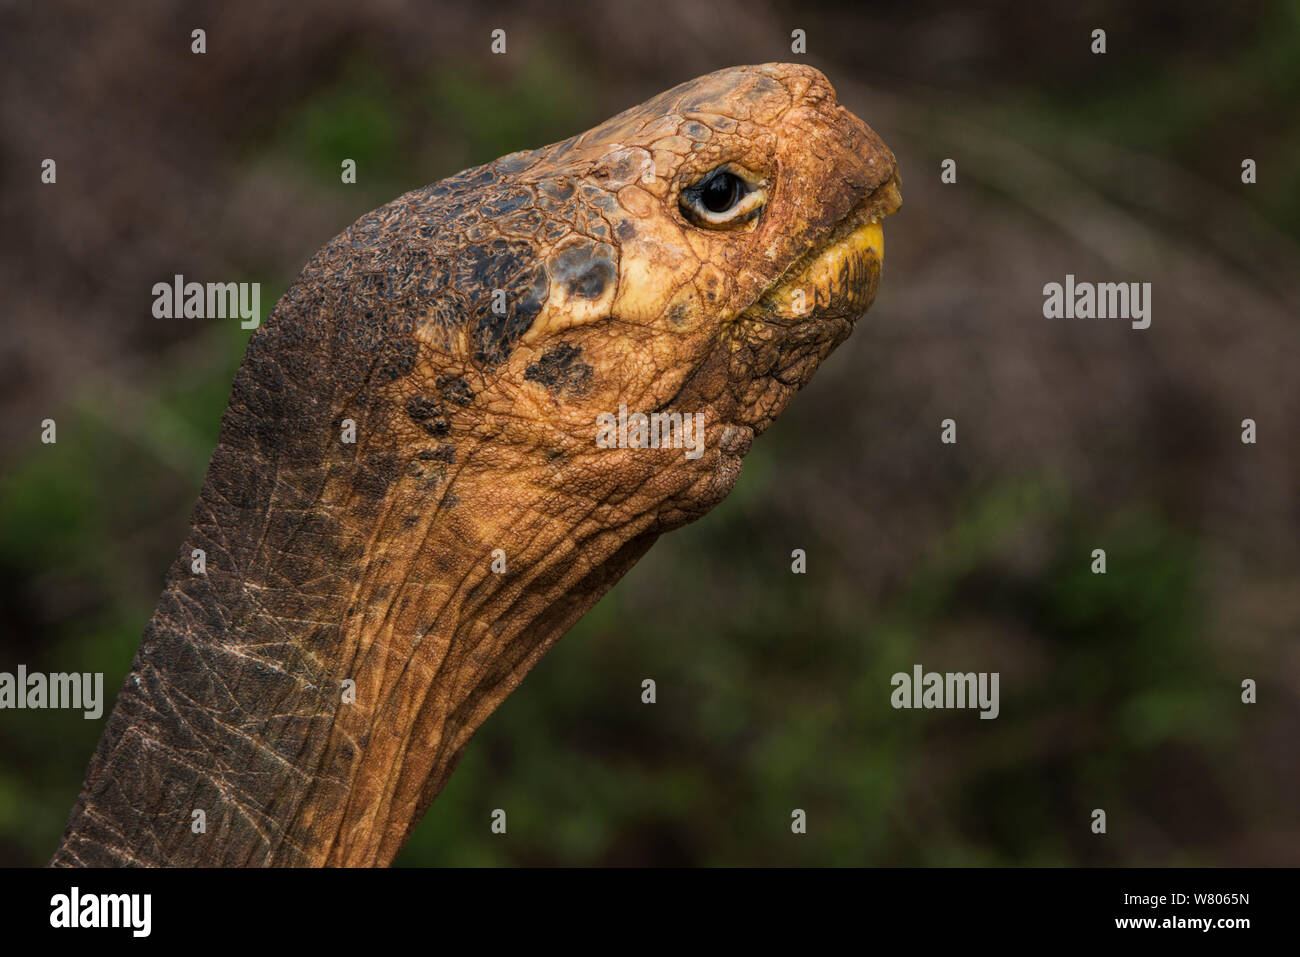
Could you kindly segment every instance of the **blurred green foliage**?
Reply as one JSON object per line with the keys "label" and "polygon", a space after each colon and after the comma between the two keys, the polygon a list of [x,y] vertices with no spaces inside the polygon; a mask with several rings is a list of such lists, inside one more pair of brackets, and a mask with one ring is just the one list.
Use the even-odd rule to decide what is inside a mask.
{"label": "blurred green foliage", "polygon": [[[1245,194],[1260,214],[1294,238],[1300,239],[1300,126],[1293,118],[1300,96],[1300,0],[1256,4],[1254,40],[1243,48],[1227,45],[1215,55],[1167,56],[1118,31],[1112,31],[1106,67],[1081,74],[1067,70],[1041,86],[1026,86],[1027,94],[1011,107],[993,106],[1014,122],[1018,134],[1037,141],[1055,140],[1084,129],[1092,139],[1120,144],[1149,155],[1177,158],[1175,162],[1213,181],[1234,181],[1240,174],[1240,160],[1249,157],[1260,163],[1260,181],[1268,190]],[[1214,138],[1206,138],[1209,129],[1218,131]]]}

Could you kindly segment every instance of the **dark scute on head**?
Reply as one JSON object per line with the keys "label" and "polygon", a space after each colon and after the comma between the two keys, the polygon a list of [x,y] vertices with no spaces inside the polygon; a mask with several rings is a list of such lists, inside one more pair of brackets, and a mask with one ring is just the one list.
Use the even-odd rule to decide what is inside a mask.
{"label": "dark scute on head", "polygon": [[431,450],[427,449],[419,451],[416,457],[421,460],[441,462],[450,464],[455,462],[455,446],[447,444],[445,445],[440,445]]}
{"label": "dark scute on head", "polygon": [[460,405],[468,405],[472,400],[474,394],[469,384],[463,377],[457,376],[453,377],[439,377],[437,385],[444,399]]}
{"label": "dark scute on head", "polygon": [[480,189],[495,184],[499,178],[498,169],[495,163],[490,163],[482,166],[464,171],[454,178],[462,181],[468,187],[472,189]]}
{"label": "dark scute on head", "polygon": [[680,130],[680,134],[688,137],[697,142],[702,142],[711,138],[713,134],[712,130],[703,124],[693,120],[684,124]]}
{"label": "dark scute on head", "polygon": [[574,296],[589,300],[599,299],[614,280],[617,273],[614,248],[609,243],[580,240],[565,245],[547,264],[553,281],[567,287]]}
{"label": "dark scute on head", "polygon": [[543,213],[533,206],[501,219],[497,225],[502,231],[517,235],[535,238],[542,232],[547,223]]}
{"label": "dark scute on head", "polygon": [[551,220],[545,223],[540,232],[540,240],[548,245],[553,244],[572,231],[572,227],[563,222]]}
{"label": "dark scute on head", "polygon": [[603,216],[593,214],[583,221],[581,231],[591,238],[607,242],[611,237],[610,225]]}
{"label": "dark scute on head", "polygon": [[485,197],[480,209],[480,213],[484,219],[498,219],[506,216],[532,203],[532,195],[528,190],[522,187],[510,187]]}
{"label": "dark scute on head", "polygon": [[551,178],[541,181],[538,185],[540,204],[545,208],[552,208],[559,205],[567,204],[575,195],[575,190],[572,181],[566,178]]}
{"label": "dark scute on head", "polygon": [[[534,250],[530,244],[495,240],[487,245],[467,247],[457,268],[456,286],[462,294],[472,296],[469,309],[475,360],[488,367],[495,366],[509,356],[518,340],[529,328],[547,300],[549,285],[544,268],[533,256]],[[493,309],[496,289],[505,291],[505,309],[503,314]]]}
{"label": "dark scute on head", "polygon": [[400,338],[390,338],[383,343],[376,369],[376,377],[380,383],[391,381],[405,376],[411,373],[415,367],[418,349],[414,339],[404,336]]}
{"label": "dark scute on head", "polygon": [[672,306],[668,314],[668,321],[675,326],[681,326],[690,320],[692,313],[691,305],[683,301]]}
{"label": "dark scute on head", "polygon": [[542,384],[553,395],[557,396],[565,392],[580,393],[586,389],[594,370],[590,365],[580,361],[581,350],[568,343],[559,343],[544,353],[539,361],[527,366],[524,379]]}
{"label": "dark scute on head", "polygon": [[438,403],[434,398],[422,395],[413,397],[409,400],[406,406],[406,411],[409,417],[417,421],[423,421],[440,414],[441,409]]}

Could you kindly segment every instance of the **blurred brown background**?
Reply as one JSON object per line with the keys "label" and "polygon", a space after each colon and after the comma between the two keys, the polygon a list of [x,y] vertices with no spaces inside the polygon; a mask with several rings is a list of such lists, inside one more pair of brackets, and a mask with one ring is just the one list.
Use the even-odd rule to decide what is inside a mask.
{"label": "blurred brown background", "polygon": [[[492,10],[399,0],[271,5],[225,2],[0,4],[0,280],[7,314],[0,344],[0,669],[105,671],[105,692],[116,693],[185,528],[247,333],[234,321],[153,319],[151,285],[172,278],[261,282],[265,311],[315,250],[362,213],[405,191],[514,150],[562,139],[691,76],[739,63],[800,58],[826,71],[843,99],[895,149],[903,174],[904,209],[887,223],[887,263],[877,305],[751,455],[737,491],[704,521],[666,538],[539,666],[478,735],[400,864],[1300,864],[1296,745],[1300,735],[1298,397],[1300,277],[1300,3],[1080,3],[1050,14],[1035,5],[905,2],[809,8],[793,2],[509,3]],[[43,864],[55,846],[102,725],[65,712],[0,711],[0,864]],[[919,662],[928,669],[1001,672],[1001,717],[890,709],[890,674]],[[1152,282],[1153,325],[1042,318],[1042,286],[1069,273],[1086,280]],[[509,811],[509,837],[489,834],[489,812]],[[957,419],[958,445],[939,444],[939,421]],[[791,549],[808,551],[808,575],[789,574]],[[1089,573],[1091,549],[1107,549],[1108,575]],[[639,703],[642,678],[657,679],[659,704]],[[1089,813],[1106,808],[1110,833],[1090,834]],[[43,418],[58,420],[58,445],[38,441]],[[809,812],[808,835],[790,835],[794,807]],[[489,32],[507,30],[508,54],[489,54]],[[339,183],[342,158],[358,161],[358,184]],[[39,183],[43,158],[57,159],[57,186]],[[1245,677],[1259,681],[1259,704],[1239,702]],[[942,159],[958,161],[957,184],[939,183]],[[1095,27],[1107,30],[1109,53],[1089,53]],[[807,31],[808,55],[790,54],[794,28]],[[1258,445],[1239,441],[1245,417],[1258,422]],[[207,30],[207,54],[190,54],[193,28]],[[1259,184],[1241,184],[1245,157],[1258,162]]]}

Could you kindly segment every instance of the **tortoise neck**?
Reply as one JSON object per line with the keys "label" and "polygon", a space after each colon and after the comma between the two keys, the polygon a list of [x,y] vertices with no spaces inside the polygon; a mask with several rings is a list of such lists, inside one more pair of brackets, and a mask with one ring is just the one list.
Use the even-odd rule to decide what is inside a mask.
{"label": "tortoise neck", "polygon": [[472,734],[548,648],[642,555],[656,537],[632,527],[576,536],[571,518],[543,509],[527,477],[473,471],[473,465],[415,459],[406,478],[429,486],[418,508],[406,482],[392,482],[381,497],[335,494],[328,476],[251,476],[241,489],[231,487],[231,451],[219,447],[194,513],[192,533],[168,580],[88,771],[86,782],[52,863],[59,865],[387,865],[442,787]]}

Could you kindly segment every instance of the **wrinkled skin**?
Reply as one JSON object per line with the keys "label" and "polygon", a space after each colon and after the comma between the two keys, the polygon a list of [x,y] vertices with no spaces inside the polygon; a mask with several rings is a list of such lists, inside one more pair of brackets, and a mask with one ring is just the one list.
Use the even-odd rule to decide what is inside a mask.
{"label": "wrinkled skin", "polygon": [[[54,864],[387,865],[447,779],[471,735],[543,653],[665,532],[703,515],[732,489],[748,449],[872,301],[881,261],[879,219],[899,206],[895,158],[874,133],[839,105],[825,77],[809,67],[774,64],[721,71],[682,85],[559,145],[509,156],[408,194],[365,216],[318,253],[251,340],[222,421],[221,434],[184,543],[93,760]],[[626,408],[704,413],[705,454],[689,460],[680,448],[597,449],[595,415]],[[722,229],[700,226],[683,215],[682,194],[726,162],[763,181],[767,203],[748,221]],[[192,550],[205,550],[206,575],[191,571]],[[204,810],[207,831],[193,834],[193,810]],[[506,572],[492,571],[495,549],[504,552]],[[350,419],[357,440],[341,440]]]}

